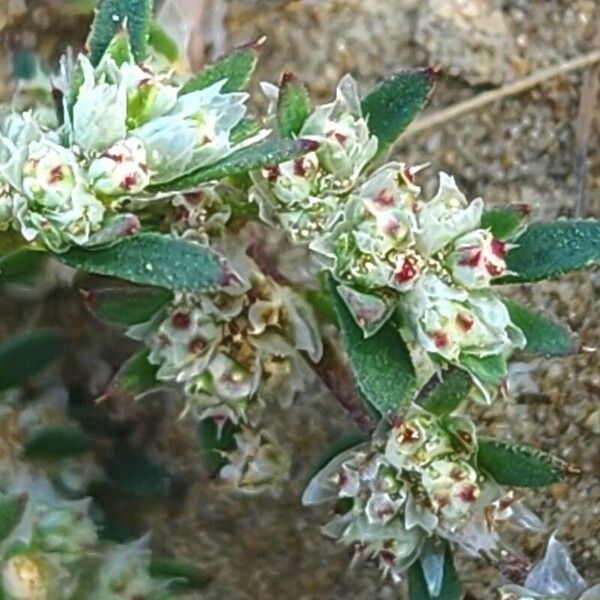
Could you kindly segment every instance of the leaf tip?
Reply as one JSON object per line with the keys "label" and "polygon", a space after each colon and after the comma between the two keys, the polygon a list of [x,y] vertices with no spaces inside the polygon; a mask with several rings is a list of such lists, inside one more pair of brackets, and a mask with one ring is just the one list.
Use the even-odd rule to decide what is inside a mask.
{"label": "leaf tip", "polygon": [[265,44],[267,40],[267,35],[263,35],[256,39],[241,45],[238,49],[246,49],[251,50],[257,53],[261,51]]}

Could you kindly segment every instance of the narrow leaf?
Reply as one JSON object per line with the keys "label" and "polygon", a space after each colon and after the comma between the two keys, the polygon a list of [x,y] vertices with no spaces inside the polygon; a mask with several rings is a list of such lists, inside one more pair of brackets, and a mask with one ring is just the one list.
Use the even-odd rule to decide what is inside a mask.
{"label": "narrow leaf", "polygon": [[140,287],[132,288],[117,288],[99,288],[87,291],[82,291],[85,306],[98,318],[109,323],[124,326],[130,326],[135,324],[147,322],[174,297],[170,291],[159,288]]}
{"label": "narrow leaf", "polygon": [[144,348],[132,356],[123,364],[111,383],[107,394],[110,395],[121,393],[130,394],[135,396],[156,388],[160,386],[160,382],[156,378],[158,367],[148,362],[149,350]]}
{"label": "narrow leaf", "polygon": [[50,329],[39,329],[7,339],[0,344],[0,390],[21,386],[29,378],[37,373],[63,354],[65,350],[65,338],[61,331]]}
{"label": "narrow leaf", "polygon": [[530,211],[530,207],[525,204],[516,204],[505,207],[492,208],[483,212],[481,220],[481,227],[484,229],[489,229],[495,238],[501,240],[506,240],[517,235],[523,225],[523,221]]}
{"label": "narrow leaf", "polygon": [[180,91],[181,95],[196,91],[201,90],[221,80],[227,80],[222,89],[223,92],[233,92],[244,89],[248,84],[256,67],[260,53],[266,39],[263,37],[234,51],[234,52],[215,63],[206,67],[185,84]]}
{"label": "narrow leaf", "polygon": [[455,367],[451,367],[441,374],[441,380],[439,375],[436,373],[419,394],[417,401],[424,409],[435,415],[442,416],[452,413],[467,397],[472,387],[473,383],[471,376],[465,371]]}
{"label": "narrow leaf", "polygon": [[309,471],[308,479],[311,479],[339,454],[366,441],[367,438],[365,434],[359,431],[345,432],[329,444],[320,454],[315,462],[314,466]]}
{"label": "narrow leaf", "polygon": [[230,140],[232,144],[238,144],[259,132],[261,128],[261,124],[259,120],[253,117],[244,117],[240,122],[233,127],[230,133]]}
{"label": "narrow leaf", "polygon": [[541,354],[547,356],[565,356],[575,353],[577,349],[577,342],[575,336],[569,331],[567,327],[552,320],[544,315],[534,311],[512,300],[503,299],[513,323],[523,331],[527,341],[525,351],[535,354]]}
{"label": "narrow leaf", "polygon": [[214,290],[226,283],[231,275],[222,258],[211,249],[193,242],[152,233],[144,233],[125,238],[112,246],[96,250],[87,250],[80,248],[73,248],[65,253],[54,255],[58,260],[72,267],[96,274],[114,277],[145,285],[152,285],[172,290],[197,292]]}
{"label": "narrow leaf", "polygon": [[379,142],[378,153],[383,153],[397,140],[410,123],[422,110],[427,103],[432,93],[435,81],[435,71],[429,67],[424,69],[400,71],[388,79],[384,80],[368,93],[362,101],[362,111],[368,121],[370,131],[377,137]]}
{"label": "narrow leaf", "polygon": [[25,443],[23,452],[25,457],[30,458],[48,458],[52,459],[78,455],[89,449],[91,441],[87,435],[78,427],[71,425],[49,425],[41,428],[34,433]]}
{"label": "narrow leaf", "polygon": [[344,343],[356,380],[357,386],[363,397],[383,415],[388,415],[412,400],[416,389],[415,371],[406,344],[396,329],[388,322],[374,335],[365,339],[362,330],[356,323],[337,291],[337,282],[330,276],[328,282]]}
{"label": "narrow leaf", "polygon": [[125,25],[129,33],[131,48],[136,62],[141,62],[145,56],[153,6],[153,0],[101,0],[96,12],[88,41],[90,60],[94,66],[99,63],[116,33]]}
{"label": "narrow leaf", "polygon": [[37,275],[41,270],[44,261],[47,255],[42,252],[33,250],[26,248],[21,248],[4,254],[0,255],[0,283],[10,283],[19,280],[28,279]]}
{"label": "narrow leaf", "polygon": [[516,247],[510,250],[506,258],[507,267],[513,274],[494,280],[497,284],[529,282],[558,277],[568,272],[600,265],[600,221],[588,220],[563,220],[554,222],[532,223],[515,242]]}
{"label": "narrow leaf", "polygon": [[148,36],[148,44],[157,52],[161,54],[165,57],[172,63],[176,62],[179,57],[179,52],[177,44],[161,26],[155,21],[150,22]]}
{"label": "narrow leaf", "polygon": [[507,374],[507,363],[505,357],[501,355],[494,355],[480,358],[473,355],[461,355],[459,362],[484,384],[496,385],[502,383]]}
{"label": "narrow leaf", "polygon": [[284,73],[281,79],[280,88],[277,106],[277,124],[280,135],[284,138],[291,138],[299,133],[311,110],[311,105],[308,93],[304,85],[291,73]]}
{"label": "narrow leaf", "polygon": [[223,453],[235,448],[236,444],[234,437],[235,433],[239,432],[239,427],[228,421],[220,427],[218,423],[213,419],[203,419],[199,424],[198,429],[200,440],[200,445],[204,461],[209,471],[214,475],[227,463]]}
{"label": "narrow leaf", "polygon": [[197,589],[202,589],[211,582],[211,577],[205,572],[195,565],[167,558],[152,558],[149,568],[149,572],[152,577],[167,579],[171,580],[169,584],[169,590],[173,593],[182,593]]}
{"label": "narrow leaf", "polygon": [[147,188],[150,193],[165,191],[189,191],[208,181],[219,180],[225,177],[244,173],[264,167],[281,163],[317,149],[319,144],[311,140],[300,139],[296,140],[286,140],[266,141],[239,149],[211,166],[203,167],[189,174],[169,182],[154,185]]}
{"label": "narrow leaf", "polygon": [[460,585],[453,561],[452,553],[449,546],[446,543],[443,571],[443,578],[438,596],[431,596],[424,573],[422,564],[420,560],[413,564],[408,573],[409,595],[410,600],[460,600],[461,596]]}
{"label": "narrow leaf", "polygon": [[0,543],[7,537],[19,522],[23,514],[27,500],[27,495],[10,496],[0,493]]}
{"label": "narrow leaf", "polygon": [[559,481],[563,473],[568,472],[568,466],[561,459],[530,447],[505,441],[484,438],[479,440],[477,460],[479,467],[485,471],[498,483],[504,485],[522,487],[540,487],[550,485]]}

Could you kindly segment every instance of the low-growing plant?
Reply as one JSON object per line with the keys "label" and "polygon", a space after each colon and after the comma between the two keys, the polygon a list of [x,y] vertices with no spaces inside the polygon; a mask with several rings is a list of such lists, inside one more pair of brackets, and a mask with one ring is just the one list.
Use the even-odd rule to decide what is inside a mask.
{"label": "low-growing plant", "polygon": [[[562,459],[514,441],[481,437],[468,409],[505,400],[508,363],[515,352],[562,357],[577,351],[577,342],[566,327],[503,295],[501,285],[541,281],[600,264],[600,223],[589,219],[529,223],[526,205],[487,208],[482,198],[468,201],[452,176],[440,172],[438,191],[430,198],[420,188],[424,168],[386,159],[396,140],[427,103],[436,82],[434,69],[401,70],[363,94],[349,74],[341,78],[334,101],[314,107],[304,86],[293,74],[283,73],[278,86],[262,84],[269,106],[265,117],[250,113],[246,91],[265,40],[249,43],[194,75],[182,68],[175,45],[153,20],[151,0],[102,0],[84,53],[64,55],[57,75],[37,77],[1,115],[0,138],[0,281],[35,276],[41,260],[50,259],[91,274],[121,279],[84,290],[83,302],[100,320],[120,326],[143,347],[118,370],[105,396],[142,398],[159,387],[176,391],[183,400],[185,418],[197,420],[206,467],[239,492],[254,494],[274,489],[289,476],[291,458],[263,421],[273,404],[288,408],[297,394],[320,379],[361,429],[327,448],[301,499],[305,505],[328,503],[333,513],[322,533],[351,548],[352,560],[369,559],[395,582],[407,582],[411,600],[461,598],[454,551],[493,562],[511,581],[498,592],[503,600],[600,598],[598,587],[588,590],[559,542],[552,537],[546,558],[536,566],[504,540],[502,531],[510,525],[540,532],[544,525],[522,501],[522,488],[546,487],[577,471]],[[151,559],[144,541],[121,544],[101,540],[87,500],[90,474],[100,471],[114,483],[139,493],[163,491],[168,472],[113,434],[114,459],[98,466],[89,455],[97,422],[80,420],[50,398],[32,403],[20,387],[61,352],[62,335],[42,329],[17,336],[0,344],[0,386],[3,390],[0,486],[0,552],[3,597],[8,599],[161,598],[207,581],[189,566]]]}

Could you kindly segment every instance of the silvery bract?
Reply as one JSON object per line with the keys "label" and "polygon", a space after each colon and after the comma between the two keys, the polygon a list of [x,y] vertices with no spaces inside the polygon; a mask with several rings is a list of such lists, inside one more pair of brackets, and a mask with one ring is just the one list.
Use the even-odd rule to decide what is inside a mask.
{"label": "silvery bract", "polygon": [[268,223],[280,223],[293,239],[298,242],[310,241],[322,234],[332,225],[337,211],[345,202],[345,195],[351,190],[360,174],[377,151],[377,139],[369,133],[368,126],[362,115],[356,82],[348,74],[339,83],[335,102],[317,107],[307,119],[298,135],[302,139],[313,140],[319,148],[299,158],[266,168],[260,173],[253,174],[254,184],[249,196],[258,203],[261,217]]}

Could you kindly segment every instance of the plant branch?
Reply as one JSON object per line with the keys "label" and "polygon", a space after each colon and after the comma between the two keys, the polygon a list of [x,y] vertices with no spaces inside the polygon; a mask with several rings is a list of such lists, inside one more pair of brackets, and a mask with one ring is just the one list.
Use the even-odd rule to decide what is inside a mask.
{"label": "plant branch", "polygon": [[440,126],[471,112],[478,110],[485,106],[498,100],[524,92],[550,79],[578,70],[587,68],[600,63],[600,48],[560,64],[540,70],[522,78],[493,90],[486,92],[428,115],[414,122],[403,135],[402,140],[429,129]]}

